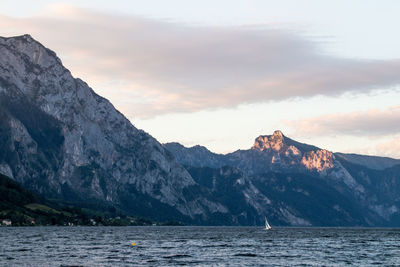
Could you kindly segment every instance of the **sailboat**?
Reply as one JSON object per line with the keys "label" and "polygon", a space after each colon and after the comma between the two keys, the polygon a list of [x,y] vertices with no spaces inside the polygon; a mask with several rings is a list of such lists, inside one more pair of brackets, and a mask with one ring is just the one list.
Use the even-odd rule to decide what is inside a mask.
{"label": "sailboat", "polygon": [[265,229],[267,230],[271,230],[272,228],[268,222],[267,218],[265,216]]}

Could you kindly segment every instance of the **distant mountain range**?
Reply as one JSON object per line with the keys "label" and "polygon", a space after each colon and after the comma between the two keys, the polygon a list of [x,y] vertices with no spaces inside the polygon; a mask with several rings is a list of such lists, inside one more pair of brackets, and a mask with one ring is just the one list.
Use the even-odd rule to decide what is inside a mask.
{"label": "distant mountain range", "polygon": [[247,150],[239,150],[225,155],[212,153],[207,148],[199,146],[187,148],[178,143],[168,143],[163,145],[173,153],[177,160],[187,168],[193,177],[207,178],[211,169],[231,168],[240,173],[259,191],[258,196],[262,195],[270,200],[267,205],[263,205],[264,214],[268,215],[271,221],[278,224],[301,225],[362,225],[366,226],[379,225],[399,225],[400,221],[399,204],[400,198],[400,160],[390,158],[367,156],[353,154],[333,153],[317,147],[297,142],[285,136],[279,131],[275,131],[272,135],[260,136],[256,138],[253,147]]}
{"label": "distant mountain range", "polygon": [[187,148],[177,143],[161,144],[147,133],[136,128],[105,99],[99,96],[82,80],[73,78],[55,54],[28,35],[0,39],[0,172],[32,191],[50,200],[66,202],[81,206],[111,206],[130,215],[143,216],[156,220],[178,220],[188,224],[227,225],[261,225],[265,215],[273,225],[400,226],[400,160],[351,154],[334,153],[295,141],[276,131],[271,135],[257,137],[252,149],[236,151],[225,155],[212,153],[207,148],[199,146]]}

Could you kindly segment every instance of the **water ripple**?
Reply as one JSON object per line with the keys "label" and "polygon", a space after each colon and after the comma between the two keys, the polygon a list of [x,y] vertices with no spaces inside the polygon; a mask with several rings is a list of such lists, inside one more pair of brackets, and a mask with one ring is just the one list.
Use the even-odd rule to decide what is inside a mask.
{"label": "water ripple", "polygon": [[[388,266],[400,265],[400,229],[344,228],[275,228],[272,232],[255,227],[18,227],[20,228],[4,227],[0,229],[0,266],[110,266],[175,266],[179,265],[202,266],[329,266],[342,266],[346,265],[361,266],[381,265]],[[133,241],[137,246],[130,246]]]}

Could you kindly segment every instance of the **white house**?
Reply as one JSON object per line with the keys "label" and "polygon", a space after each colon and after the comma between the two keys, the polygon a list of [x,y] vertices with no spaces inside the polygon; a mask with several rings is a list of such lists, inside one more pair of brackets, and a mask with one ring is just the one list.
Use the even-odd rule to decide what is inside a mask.
{"label": "white house", "polygon": [[2,221],[2,225],[9,226],[13,225],[12,224],[12,221],[9,219],[3,219]]}

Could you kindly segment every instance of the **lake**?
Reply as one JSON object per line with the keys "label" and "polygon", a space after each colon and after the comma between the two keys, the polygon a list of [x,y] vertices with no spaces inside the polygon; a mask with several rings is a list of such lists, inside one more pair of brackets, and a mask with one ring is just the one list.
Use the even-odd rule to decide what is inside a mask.
{"label": "lake", "polygon": [[[400,265],[400,229],[372,228],[290,228],[282,227],[267,231],[260,227],[155,227],[0,227],[0,266],[175,266],[179,265],[202,266],[338,266]],[[133,241],[137,246],[131,246]]]}

